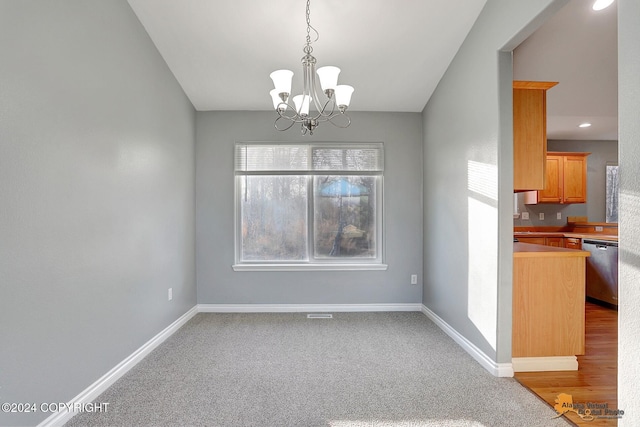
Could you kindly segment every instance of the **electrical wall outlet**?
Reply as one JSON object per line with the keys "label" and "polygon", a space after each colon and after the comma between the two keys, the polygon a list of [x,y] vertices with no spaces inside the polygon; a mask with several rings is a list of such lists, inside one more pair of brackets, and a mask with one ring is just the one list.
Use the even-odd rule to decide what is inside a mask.
{"label": "electrical wall outlet", "polygon": [[603,231],[603,227],[601,226],[595,226],[595,231],[597,232],[601,232]]}
{"label": "electrical wall outlet", "polygon": [[543,221],[545,217],[544,213],[540,212],[542,213],[539,213],[539,220]]}
{"label": "electrical wall outlet", "polygon": [[529,220],[529,212],[522,212],[521,216],[523,220]]}
{"label": "electrical wall outlet", "polygon": [[171,301],[172,299],[172,288],[169,288],[168,291],[168,301]]}
{"label": "electrical wall outlet", "polygon": [[417,276],[416,274],[412,274],[411,277],[411,283],[412,285],[416,285],[417,283]]}
{"label": "electrical wall outlet", "polygon": [[557,219],[560,220],[562,219],[562,215],[561,212],[557,212]]}

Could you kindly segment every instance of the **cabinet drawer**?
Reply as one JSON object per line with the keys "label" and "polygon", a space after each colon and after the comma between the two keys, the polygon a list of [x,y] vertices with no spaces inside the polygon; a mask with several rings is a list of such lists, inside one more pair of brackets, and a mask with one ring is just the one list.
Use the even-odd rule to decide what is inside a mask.
{"label": "cabinet drawer", "polygon": [[545,243],[547,246],[560,247],[562,248],[565,247],[564,242],[564,238],[562,237],[547,237],[546,239],[546,243]]}
{"label": "cabinet drawer", "polygon": [[578,238],[565,238],[565,248],[582,250],[582,239]]}
{"label": "cabinet drawer", "polygon": [[517,237],[518,241],[522,243],[528,243],[535,244],[546,245],[546,238],[544,237]]}

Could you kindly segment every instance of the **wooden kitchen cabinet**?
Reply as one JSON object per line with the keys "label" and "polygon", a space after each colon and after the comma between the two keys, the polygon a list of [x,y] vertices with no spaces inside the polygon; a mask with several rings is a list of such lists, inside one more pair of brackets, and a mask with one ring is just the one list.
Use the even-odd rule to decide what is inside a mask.
{"label": "wooden kitchen cabinet", "polygon": [[564,242],[564,237],[517,237],[519,243],[529,243],[562,248],[565,247]]}
{"label": "wooden kitchen cabinet", "polygon": [[569,153],[564,156],[563,163],[563,203],[586,203],[587,197],[587,157],[590,153]]}
{"label": "wooden kitchen cabinet", "polygon": [[[574,356],[584,354],[585,346],[585,283],[586,265],[585,258],[589,256],[589,252],[552,248],[547,249],[514,243],[513,276],[512,359],[514,371],[522,371],[529,370],[518,367],[530,363],[531,359],[518,358],[545,358],[563,356]],[[547,358],[546,363],[555,363]]]}
{"label": "wooden kitchen cabinet", "polygon": [[547,154],[546,161],[545,185],[543,190],[538,192],[537,197],[537,203],[562,203],[563,171],[563,157],[558,155]]}
{"label": "wooden kitchen cabinet", "polygon": [[587,197],[587,187],[586,183],[587,171],[587,156],[591,153],[555,152],[549,152],[546,157],[545,185],[543,191],[533,191],[526,193],[524,200],[524,204],[551,203],[561,204],[580,203],[586,203]]}
{"label": "wooden kitchen cabinet", "polygon": [[545,163],[547,152],[546,121],[546,91],[559,83],[555,82],[518,81],[513,81],[513,122],[514,144],[514,191],[543,190],[545,182]]}
{"label": "wooden kitchen cabinet", "polygon": [[565,248],[582,250],[582,243],[580,238],[565,238],[564,245]]}
{"label": "wooden kitchen cabinet", "polygon": [[517,238],[520,243],[528,243],[533,244],[546,245],[546,238],[544,237],[519,237]]}
{"label": "wooden kitchen cabinet", "polygon": [[565,247],[564,242],[564,238],[562,237],[546,237],[546,244],[547,246],[558,247],[562,248]]}

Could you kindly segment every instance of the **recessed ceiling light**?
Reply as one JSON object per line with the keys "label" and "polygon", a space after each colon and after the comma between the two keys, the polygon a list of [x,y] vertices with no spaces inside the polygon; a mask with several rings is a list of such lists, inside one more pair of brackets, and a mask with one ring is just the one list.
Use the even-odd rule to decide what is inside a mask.
{"label": "recessed ceiling light", "polygon": [[593,10],[598,11],[606,8],[612,4],[614,0],[596,0],[592,6]]}
{"label": "recessed ceiling light", "polygon": [[578,127],[582,128],[586,128],[591,126],[591,123],[583,123],[578,126]]}

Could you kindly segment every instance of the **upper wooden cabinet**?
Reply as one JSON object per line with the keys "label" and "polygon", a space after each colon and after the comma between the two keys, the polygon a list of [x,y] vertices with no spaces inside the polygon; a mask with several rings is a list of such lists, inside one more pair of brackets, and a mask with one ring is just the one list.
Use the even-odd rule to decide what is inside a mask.
{"label": "upper wooden cabinet", "polygon": [[586,203],[587,197],[587,187],[586,183],[587,171],[587,156],[591,153],[565,152],[549,152],[547,156],[546,167],[546,177],[544,189],[541,191],[531,191],[525,195],[525,204],[548,203],[566,204],[575,203]]}
{"label": "upper wooden cabinet", "polygon": [[539,191],[537,195],[537,203],[563,203],[563,182],[564,176],[563,172],[564,168],[564,156],[548,153],[546,162],[545,181],[545,185],[542,191]]}
{"label": "upper wooden cabinet", "polygon": [[586,203],[587,199],[587,156],[591,153],[565,153],[563,156],[563,192],[562,203]]}
{"label": "upper wooden cabinet", "polygon": [[514,174],[514,191],[543,190],[545,182],[545,165],[547,150],[546,125],[546,91],[557,84],[557,82],[513,81],[513,90]]}

